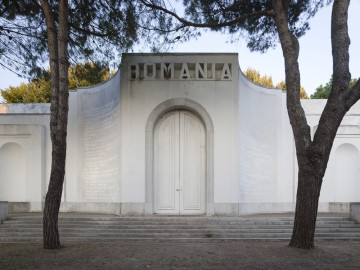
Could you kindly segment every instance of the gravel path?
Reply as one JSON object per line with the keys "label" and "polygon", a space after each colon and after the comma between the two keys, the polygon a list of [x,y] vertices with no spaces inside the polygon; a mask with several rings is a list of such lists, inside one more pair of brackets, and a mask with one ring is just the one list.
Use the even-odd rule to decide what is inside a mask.
{"label": "gravel path", "polygon": [[68,244],[59,250],[44,250],[40,244],[0,244],[0,270],[15,269],[81,269],[85,270],[96,269],[201,269],[275,269],[279,270],[300,269],[360,269],[360,241],[317,241],[315,250],[301,250],[288,247],[287,242],[279,241],[247,241],[232,243],[121,243],[103,244]]}

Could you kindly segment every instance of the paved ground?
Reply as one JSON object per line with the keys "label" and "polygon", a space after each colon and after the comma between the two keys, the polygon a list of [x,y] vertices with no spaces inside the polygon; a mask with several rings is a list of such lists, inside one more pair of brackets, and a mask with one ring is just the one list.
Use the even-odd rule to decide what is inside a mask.
{"label": "paved ground", "polygon": [[40,244],[0,244],[0,270],[15,269],[87,269],[180,269],[281,269],[360,269],[360,241],[317,241],[315,250],[301,250],[288,247],[287,242],[279,241],[246,241],[248,242],[225,243],[124,243],[98,244],[68,244],[58,251],[44,250]]}

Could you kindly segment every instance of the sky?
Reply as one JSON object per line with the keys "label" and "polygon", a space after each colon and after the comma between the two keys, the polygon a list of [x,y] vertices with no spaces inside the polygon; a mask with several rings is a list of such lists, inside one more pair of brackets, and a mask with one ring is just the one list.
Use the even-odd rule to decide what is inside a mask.
{"label": "sky", "polygon": [[[332,58],[330,37],[331,5],[329,5],[320,10],[310,21],[310,29],[304,36],[299,39],[300,46],[299,63],[301,78],[301,84],[309,95],[313,93],[318,86],[328,82],[332,73]],[[198,38],[186,43],[178,43],[170,52],[232,52],[238,53],[240,69],[244,71],[249,67],[256,69],[262,75],[271,75],[275,84],[285,79],[284,66],[284,62],[281,49],[280,44],[274,49],[270,49],[265,53],[251,52],[246,46],[245,41],[241,40],[232,44],[229,37],[215,32],[207,31]],[[360,17],[358,13],[360,10],[360,0],[352,0],[350,6],[348,23],[351,42],[349,54],[350,54],[350,71],[354,79],[360,77]],[[22,82],[27,82],[26,79],[20,78],[15,74],[0,68],[0,89],[18,85]],[[2,102],[1,95],[0,102]]]}

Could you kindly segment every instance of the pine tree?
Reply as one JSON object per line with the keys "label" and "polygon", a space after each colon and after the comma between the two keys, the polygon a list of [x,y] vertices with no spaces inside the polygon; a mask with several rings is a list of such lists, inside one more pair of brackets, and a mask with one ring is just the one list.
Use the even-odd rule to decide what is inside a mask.
{"label": "pine tree", "polygon": [[[52,143],[52,159],[50,179],[43,213],[43,231],[44,247],[50,249],[60,248],[60,239],[58,229],[58,216],[65,173],[66,145],[68,114],[68,77],[69,59],[75,63],[86,59],[103,60],[107,63],[119,61],[122,52],[126,51],[134,45],[140,37],[145,37],[146,27],[139,28],[139,21],[144,13],[143,9],[135,1],[127,0],[110,1],[100,0],[75,0],[71,1],[63,0],[56,1],[42,0],[38,1],[26,0],[22,1],[4,0],[0,6],[0,65],[19,74],[25,74],[38,77],[43,69],[42,65],[44,61],[48,60],[50,64],[51,76],[51,98],[50,135]],[[120,55],[114,56],[114,51]]]}
{"label": "pine tree", "polygon": [[[166,6],[166,2],[155,0],[139,0],[151,11],[168,15],[174,22],[172,29],[185,34],[197,29],[206,28],[246,39],[249,49],[264,52],[277,44],[279,40],[282,48],[285,66],[285,75],[288,113],[294,136],[297,160],[299,168],[295,218],[293,232],[290,243],[291,246],[302,248],[313,248],[316,220],[321,187],[330,153],[337,130],[345,114],[360,98],[360,80],[350,89],[349,54],[350,39],[348,33],[348,11],[350,0],[334,0],[331,19],[331,37],[333,61],[333,81],[331,93],[328,99],[316,131],[313,137],[300,101],[301,86],[300,81],[300,72],[298,60],[299,52],[299,46],[298,38],[304,35],[309,28],[309,20],[326,2],[322,0],[318,1],[309,0],[299,1],[281,0],[239,1],[197,0],[193,1],[185,0],[185,16],[177,15],[175,10]],[[155,19],[151,21],[153,27],[161,28],[161,22]]]}
{"label": "pine tree", "polygon": [[[34,78],[28,83],[22,83],[18,86],[10,86],[4,90],[0,90],[2,96],[6,103],[47,103],[51,102],[51,83],[50,81],[51,73],[50,69],[46,70],[43,70],[40,77]],[[85,64],[79,63],[75,65],[70,65],[69,70],[69,84],[68,89],[75,90],[79,87],[90,86],[98,84],[109,79],[115,72],[114,70],[110,72],[108,67],[98,62],[86,62]]]}

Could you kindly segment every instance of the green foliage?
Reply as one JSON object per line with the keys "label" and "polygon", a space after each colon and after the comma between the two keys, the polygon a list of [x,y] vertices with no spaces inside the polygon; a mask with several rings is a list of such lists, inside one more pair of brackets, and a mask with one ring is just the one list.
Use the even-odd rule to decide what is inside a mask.
{"label": "green foliage", "polygon": [[[273,80],[272,82],[272,77],[270,76],[265,75],[261,76],[260,72],[252,68],[248,67],[246,71],[244,73],[245,76],[254,82],[267,87],[274,87]],[[308,96],[304,88],[301,85],[300,90],[300,98],[303,99],[308,99]],[[286,90],[286,84],[283,80],[276,84],[276,88],[279,88],[283,90]]]}
{"label": "green foliage", "polygon": [[116,72],[112,70],[109,74],[109,68],[105,65],[98,62],[93,63],[87,61],[85,64],[79,63],[75,65],[71,65],[69,68],[69,89],[77,89],[78,86],[84,87],[85,86],[89,86],[97,84],[107,80]]}
{"label": "green foliage", "polygon": [[41,78],[36,81],[35,80],[26,84],[21,82],[20,86],[15,87],[11,86],[5,90],[1,90],[1,94],[6,103],[46,103],[50,101],[51,93],[51,86],[50,82],[45,80],[44,78]]}
{"label": "green foliage", "polygon": [[[253,0],[245,1],[229,1],[207,0],[184,0],[185,12],[185,17],[179,16],[180,20],[176,21],[171,29],[162,26],[160,22],[167,19],[158,19],[156,25],[156,15],[151,22],[152,28],[164,31],[176,31],[182,38],[183,34],[185,37],[194,31],[194,27],[209,28],[214,31],[219,31],[226,34],[230,34],[233,41],[242,38],[246,38],[248,48],[252,51],[259,51],[264,52],[278,43],[278,35],[274,18],[274,10],[271,0],[263,0],[257,1]],[[321,6],[331,1],[319,0],[305,0],[301,1],[293,0],[289,0],[284,4],[288,6],[288,19],[290,31],[298,38],[305,34],[309,27],[308,21],[318,10]],[[171,12],[176,13],[175,9],[171,5],[169,1],[155,0],[141,0],[152,10],[161,9],[171,18]],[[163,12],[158,12],[159,16],[163,16]]]}
{"label": "green foliage", "polygon": [[[70,61],[74,64],[88,59],[99,60],[109,63],[119,63],[122,52],[126,52],[136,43],[147,35],[148,30],[139,27],[140,14],[143,13],[143,8],[138,5],[137,1],[127,0],[71,0],[69,4],[69,45],[68,49]],[[0,0],[0,66],[9,69],[22,76],[39,77],[43,69],[42,64],[48,60],[48,51],[45,18],[38,1]],[[58,1],[49,1],[56,19],[58,16]]]}
{"label": "green foliage", "polygon": [[[27,84],[23,83],[16,87],[11,86],[4,90],[0,90],[2,96],[6,103],[49,103],[51,98],[50,70],[43,70],[40,77],[34,78]],[[89,86],[97,84],[109,79],[109,77],[115,73],[115,71],[109,72],[108,66],[97,62],[93,63],[87,62],[85,64],[79,63],[75,65],[71,65],[69,68],[69,89],[77,89],[78,86]]]}
{"label": "green foliage", "polygon": [[[332,75],[328,83],[326,83],[323,87],[322,83],[320,86],[316,88],[314,94],[313,94],[309,97],[312,99],[328,99],[329,96],[332,88],[333,79]],[[350,88],[354,86],[358,79],[355,78],[350,81],[349,86]]]}
{"label": "green foliage", "polygon": [[332,75],[328,83],[326,83],[324,87],[321,83],[321,85],[315,89],[315,92],[309,97],[312,99],[327,99],[329,96],[331,91],[333,78]]}

